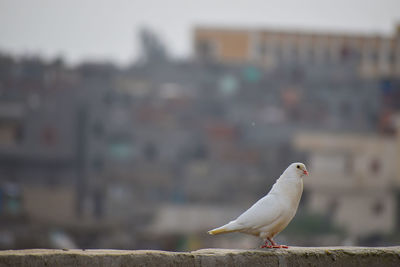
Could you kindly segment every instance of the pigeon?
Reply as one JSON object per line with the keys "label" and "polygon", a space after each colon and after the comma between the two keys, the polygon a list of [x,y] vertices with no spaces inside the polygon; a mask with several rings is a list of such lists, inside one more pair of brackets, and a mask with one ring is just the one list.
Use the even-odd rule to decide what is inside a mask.
{"label": "pigeon", "polygon": [[286,227],[295,215],[300,201],[303,189],[303,177],[309,174],[304,163],[291,163],[275,183],[269,193],[258,201],[236,219],[222,226],[209,231],[208,233],[212,235],[234,232],[239,232],[252,235],[257,236],[263,239],[265,243],[261,248],[289,248],[284,245],[279,245],[272,239]]}

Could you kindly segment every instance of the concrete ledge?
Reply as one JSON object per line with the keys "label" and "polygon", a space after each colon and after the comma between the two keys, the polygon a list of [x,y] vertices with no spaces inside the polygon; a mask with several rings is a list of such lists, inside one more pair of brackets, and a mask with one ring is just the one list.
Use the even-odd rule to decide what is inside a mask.
{"label": "concrete ledge", "polygon": [[206,249],[190,252],[171,252],[151,250],[138,250],[134,251],[124,250],[56,250],[44,249],[0,251],[0,266],[24,266],[28,267],[45,266],[84,266],[88,267],[97,266],[117,267],[122,266],[247,266],[322,266],[326,267],[333,266],[400,266],[400,246],[392,247],[369,248],[363,247],[322,247],[314,248],[294,247],[286,249],[244,250],[212,249]]}

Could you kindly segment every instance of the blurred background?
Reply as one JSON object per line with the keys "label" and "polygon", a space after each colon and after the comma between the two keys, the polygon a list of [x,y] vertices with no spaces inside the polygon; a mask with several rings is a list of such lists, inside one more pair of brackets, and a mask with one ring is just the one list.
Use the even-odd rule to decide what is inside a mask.
{"label": "blurred background", "polygon": [[352,245],[375,246],[400,244],[400,1],[235,1],[159,1],[10,1],[0,0],[0,249],[40,248],[92,248],[190,250],[208,247],[233,248],[257,248],[263,241],[241,234],[209,236],[206,231],[232,220],[265,194],[289,163],[298,161],[306,163],[311,175],[304,178],[305,188],[298,212],[291,224],[275,240],[285,244],[303,246]]}

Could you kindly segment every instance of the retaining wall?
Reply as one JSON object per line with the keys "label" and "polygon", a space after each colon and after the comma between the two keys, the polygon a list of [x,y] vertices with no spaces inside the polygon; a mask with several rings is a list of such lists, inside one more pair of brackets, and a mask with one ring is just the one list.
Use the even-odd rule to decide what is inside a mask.
{"label": "retaining wall", "polygon": [[66,266],[83,266],[87,267],[102,266],[118,267],[127,266],[244,266],[248,267],[255,266],[321,266],[325,267],[334,266],[383,266],[387,267],[394,266],[400,266],[400,246],[395,247],[375,247],[371,248],[359,247],[320,247],[316,248],[304,247],[292,247],[287,249],[239,250],[217,249],[204,249],[191,252],[171,252],[151,250],[59,250],[48,249],[14,250],[0,251],[0,267],[7,266],[21,266],[30,267],[47,266],[51,267]]}

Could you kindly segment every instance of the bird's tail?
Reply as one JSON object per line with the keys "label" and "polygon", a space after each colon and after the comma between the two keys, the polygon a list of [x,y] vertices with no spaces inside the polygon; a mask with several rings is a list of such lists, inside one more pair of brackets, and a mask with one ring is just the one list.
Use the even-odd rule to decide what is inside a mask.
{"label": "bird's tail", "polygon": [[209,231],[208,230],[208,234],[213,235],[221,234],[226,233],[234,232],[237,231],[236,227],[234,227],[234,221],[231,221],[231,222],[227,224],[222,226]]}

